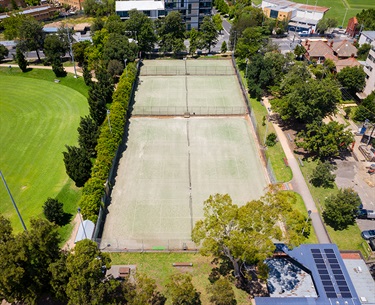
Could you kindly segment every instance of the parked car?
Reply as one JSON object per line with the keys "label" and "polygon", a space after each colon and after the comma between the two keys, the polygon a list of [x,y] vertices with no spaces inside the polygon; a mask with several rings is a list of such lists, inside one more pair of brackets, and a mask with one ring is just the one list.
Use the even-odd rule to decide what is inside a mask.
{"label": "parked car", "polygon": [[367,231],[362,231],[361,235],[364,239],[368,240],[373,239],[375,238],[375,230],[365,230]]}
{"label": "parked car", "polygon": [[366,219],[375,220],[375,212],[373,210],[369,210],[360,208],[358,211],[357,215],[356,215],[358,219]]}

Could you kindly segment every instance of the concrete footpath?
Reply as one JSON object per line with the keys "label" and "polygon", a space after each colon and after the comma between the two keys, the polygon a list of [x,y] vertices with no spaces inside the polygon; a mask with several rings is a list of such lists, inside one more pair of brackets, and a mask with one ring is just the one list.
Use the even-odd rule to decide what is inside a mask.
{"label": "concrete footpath", "polygon": [[[293,190],[301,195],[304,201],[306,208],[312,212],[310,216],[314,230],[318,239],[319,243],[331,243],[330,239],[324,225],[308,187],[300,169],[298,162],[295,157],[288,143],[288,139],[286,137],[284,133],[278,124],[272,123],[277,135],[278,139],[282,146],[286,156],[286,158],[291,169],[293,174],[293,178],[291,183]],[[263,102],[268,112],[271,106],[267,98],[263,98]]]}
{"label": "concrete footpath", "polygon": [[[51,66],[35,65],[29,65],[28,68],[35,69],[47,69],[52,70],[52,68]],[[19,68],[20,67],[16,64],[0,64],[0,66],[5,67]],[[74,74],[74,67],[64,67],[64,68],[67,73],[71,73]],[[79,72],[77,66],[76,71],[77,69],[76,73],[78,76],[82,76],[82,72]]]}

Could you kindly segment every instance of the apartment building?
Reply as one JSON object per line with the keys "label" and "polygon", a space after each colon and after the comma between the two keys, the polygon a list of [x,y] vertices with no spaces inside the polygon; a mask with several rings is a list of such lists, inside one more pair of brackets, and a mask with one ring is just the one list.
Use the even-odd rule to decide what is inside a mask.
{"label": "apartment building", "polygon": [[364,95],[367,96],[373,91],[375,91],[375,41],[372,41],[370,51],[365,63],[364,70],[366,74],[366,85],[363,91]]}
{"label": "apartment building", "polygon": [[187,30],[194,28],[198,29],[205,16],[210,16],[212,8],[212,0],[175,0],[153,1],[137,0],[139,1],[116,1],[116,12],[122,19],[126,19],[129,17],[128,12],[132,9],[136,9],[142,11],[152,19],[161,18],[173,11],[178,11],[182,16],[184,22],[185,22]]}

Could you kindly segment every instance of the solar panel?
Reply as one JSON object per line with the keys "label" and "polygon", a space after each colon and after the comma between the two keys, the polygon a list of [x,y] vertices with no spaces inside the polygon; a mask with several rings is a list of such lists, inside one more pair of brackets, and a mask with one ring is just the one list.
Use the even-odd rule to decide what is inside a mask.
{"label": "solar panel", "polygon": [[334,292],[335,290],[333,286],[326,286],[328,287],[324,287],[324,288],[327,294],[329,292]]}
{"label": "solar panel", "polygon": [[316,264],[317,268],[320,269],[327,269],[325,264]]}
{"label": "solar panel", "polygon": [[328,298],[337,298],[337,294],[335,293],[328,292],[330,293],[327,292],[326,294]]}
{"label": "solar panel", "polygon": [[342,272],[341,269],[334,269],[332,270],[333,274],[337,275],[335,274],[339,275],[343,273]]}
{"label": "solar panel", "polygon": [[322,282],[324,286],[324,287],[329,286],[333,286],[332,281],[328,280],[323,280]]}
{"label": "solar panel", "polygon": [[339,261],[335,258],[328,258],[329,263],[333,264],[337,264],[338,262]]}
{"label": "solar panel", "polygon": [[324,252],[327,253],[334,253],[334,250],[332,249],[324,249]]}
{"label": "solar panel", "polygon": [[314,248],[312,248],[311,251],[311,253],[321,253],[320,249]]}
{"label": "solar panel", "polygon": [[344,276],[343,275],[335,274],[334,276],[336,280],[345,280]]}
{"label": "solar panel", "polygon": [[312,254],[314,258],[322,258],[322,255],[318,253],[314,253]]}
{"label": "solar panel", "polygon": [[326,254],[327,258],[336,258],[336,256],[333,252],[333,254],[328,254],[330,253]]}
{"label": "solar panel", "polygon": [[340,280],[336,281],[339,286],[343,286],[347,285],[346,281],[338,281]]}
{"label": "solar panel", "polygon": [[348,292],[349,291],[349,287],[347,286],[339,286],[339,290],[343,292]]}
{"label": "solar panel", "polygon": [[318,273],[321,275],[322,274],[328,274],[328,270],[326,269],[318,269]]}
{"label": "solar panel", "polygon": [[344,292],[346,293],[341,293],[341,296],[344,298],[352,298],[352,296],[350,292]]}
{"label": "solar panel", "polygon": [[323,263],[324,265],[324,260],[321,258],[315,258],[314,260],[316,264],[322,264]]}
{"label": "solar panel", "polygon": [[329,280],[332,278],[328,275],[325,275],[321,274],[320,277],[322,280]]}

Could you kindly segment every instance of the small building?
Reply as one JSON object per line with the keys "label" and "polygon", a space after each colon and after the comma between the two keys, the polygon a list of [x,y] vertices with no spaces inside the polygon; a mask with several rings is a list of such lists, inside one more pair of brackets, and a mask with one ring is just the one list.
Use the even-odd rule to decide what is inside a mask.
{"label": "small building", "polygon": [[361,305],[361,302],[339,251],[335,244],[304,244],[291,250],[284,245],[278,245],[277,253],[285,253],[280,257],[283,259],[287,258],[289,261],[300,269],[313,280],[309,282],[310,289],[301,291],[298,295],[285,295],[282,288],[278,296],[268,297],[255,297],[255,305],[327,305],[331,304],[340,305]]}
{"label": "small building", "polygon": [[270,18],[274,18],[280,20],[285,20],[289,22],[289,30],[299,32],[303,32],[312,33],[316,31],[316,27],[318,22],[323,18],[325,13],[329,10],[329,8],[315,5],[310,5],[298,3],[286,0],[263,0],[261,6],[263,11],[266,16]]}
{"label": "small building", "polygon": [[346,67],[350,67],[361,66],[361,64],[356,58],[352,57],[344,59],[339,59],[335,61],[334,60],[336,67],[336,71],[337,73],[341,71],[342,69]]}
{"label": "small building", "polygon": [[76,243],[80,241],[86,239],[90,239],[91,241],[94,232],[95,226],[95,225],[92,221],[88,220],[84,220],[83,222],[80,222],[78,231],[74,243]]}
{"label": "small building", "polygon": [[70,5],[71,7],[72,8],[78,10],[83,10],[83,8],[84,0],[60,0],[58,1],[62,4]]}
{"label": "small building", "polygon": [[10,15],[15,14],[22,14],[34,17],[36,20],[41,21],[52,19],[56,13],[59,9],[55,7],[48,4],[47,5],[43,5],[24,8],[23,8],[19,11],[12,13],[13,12],[4,13],[0,14],[0,21],[9,17]]}
{"label": "small building", "polygon": [[345,33],[351,36],[351,37],[355,37],[359,32],[360,26],[359,27],[358,21],[356,17],[353,17],[349,19],[347,27]]}
{"label": "small building", "polygon": [[358,44],[361,46],[366,43],[369,44],[371,44],[375,39],[375,31],[362,31],[358,41]]}

